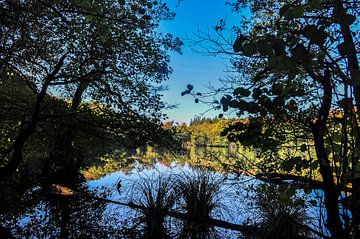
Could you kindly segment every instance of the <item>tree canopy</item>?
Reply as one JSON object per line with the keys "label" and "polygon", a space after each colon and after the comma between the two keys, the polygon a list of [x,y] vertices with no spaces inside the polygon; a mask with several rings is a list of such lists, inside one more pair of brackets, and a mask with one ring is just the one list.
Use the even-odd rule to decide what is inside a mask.
{"label": "tree canopy", "polygon": [[[228,126],[223,133],[230,140],[247,146],[261,149],[261,156],[267,160],[269,169],[265,175],[268,179],[275,178],[282,180],[293,179],[299,172],[291,171],[292,167],[301,170],[318,169],[322,178],[327,218],[326,226],[329,230],[332,238],[357,237],[359,226],[359,167],[359,131],[360,85],[359,56],[360,52],[359,31],[359,17],[360,6],[357,1],[331,1],[311,0],[307,1],[228,1],[233,10],[240,12],[250,8],[251,14],[242,21],[240,25],[232,28],[237,37],[233,40],[228,40],[224,30],[226,23],[216,27],[214,35],[198,34],[202,40],[208,40],[216,46],[210,50],[214,53],[231,55],[232,68],[239,73],[228,77],[226,92],[232,90],[232,94],[227,94],[212,104],[216,108],[220,106],[224,111],[234,110],[238,117],[249,119]],[[339,201],[341,192],[346,191],[347,185],[353,185],[351,200]],[[306,182],[311,188],[311,174],[304,178],[299,177],[294,180]],[[289,173],[279,175],[278,170],[285,167]],[[200,97],[188,87],[188,91],[184,93]],[[288,154],[280,154],[279,149],[288,149]],[[353,218],[347,214],[349,209]]]}
{"label": "tree canopy", "polygon": [[[162,82],[166,80],[170,72],[168,50],[180,51],[181,41],[168,34],[161,33],[157,28],[161,20],[171,20],[174,16],[164,2],[152,1],[113,1],[109,0],[99,1],[0,1],[1,17],[0,66],[1,80],[22,81],[34,94],[29,102],[27,111],[18,115],[15,120],[20,126],[14,136],[12,149],[3,154],[3,173],[13,172],[22,160],[22,150],[31,135],[35,133],[39,123],[57,117],[44,110],[47,96],[70,102],[66,114],[70,116],[84,111],[84,101],[97,106],[104,118],[109,118],[98,126],[110,131],[115,130],[119,133],[123,129],[133,128],[137,133],[128,130],[124,130],[128,136],[136,134],[142,138],[143,143],[156,141],[155,132],[161,133],[161,121],[165,116],[160,112],[165,106],[161,99]],[[68,128],[61,138],[63,142],[57,143],[70,146],[77,117],[66,117]],[[16,95],[10,95],[11,102],[16,102]],[[96,123],[90,117],[87,124]]]}

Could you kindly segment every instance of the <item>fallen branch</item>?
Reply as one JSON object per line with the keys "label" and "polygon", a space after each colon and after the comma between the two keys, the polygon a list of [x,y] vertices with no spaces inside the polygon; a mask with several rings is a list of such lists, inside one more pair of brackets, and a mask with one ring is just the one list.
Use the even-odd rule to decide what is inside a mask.
{"label": "fallen branch", "polygon": [[[105,198],[98,197],[89,195],[85,193],[76,191],[66,187],[59,185],[52,184],[51,187],[52,192],[58,195],[67,196],[78,196],[98,201],[120,205],[125,206],[137,210],[143,210],[141,211],[147,210],[147,207],[135,204],[131,202],[125,203]],[[246,225],[236,224],[221,220],[212,218],[211,217],[207,223],[210,226],[219,227],[224,229],[228,229],[241,232],[246,235],[249,235],[255,238],[262,238],[262,236],[265,232],[261,228],[256,225]],[[163,214],[185,221],[187,220],[187,214],[171,210],[164,210]],[[307,226],[295,221],[298,225],[311,232],[318,236],[320,236],[323,238],[330,238],[323,234]],[[303,238],[308,238],[307,236]]]}
{"label": "fallen branch", "polygon": [[[65,196],[78,196],[107,203],[110,203],[129,207],[133,209],[140,210],[146,210],[147,208],[143,206],[135,204],[131,202],[127,203],[116,201],[110,199],[93,196],[87,194],[82,192],[79,192],[63,186],[55,184],[54,183],[51,187],[52,192],[58,195]],[[259,230],[258,226],[252,225],[244,225],[236,224],[221,220],[217,219],[210,218],[207,223],[211,226],[219,227],[223,228],[242,232],[248,234],[253,235],[258,234]],[[187,214],[171,210],[168,210],[163,213],[172,217],[183,220],[187,220]]]}
{"label": "fallen branch", "polygon": [[[308,178],[302,176],[287,174],[276,173],[273,173],[269,174],[259,174],[255,175],[255,178],[265,182],[268,182],[276,184],[288,184],[290,183],[285,181],[291,181],[292,184],[297,185],[305,185],[310,187],[313,189],[319,189],[323,190],[324,185],[322,181]],[[348,192],[352,192],[352,188],[349,186],[343,186],[345,187],[341,189],[346,191]]]}

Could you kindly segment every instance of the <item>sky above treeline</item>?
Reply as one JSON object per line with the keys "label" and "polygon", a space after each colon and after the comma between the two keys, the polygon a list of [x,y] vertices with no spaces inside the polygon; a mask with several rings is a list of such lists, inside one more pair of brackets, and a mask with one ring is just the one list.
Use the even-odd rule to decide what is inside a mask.
{"label": "sky above treeline", "polygon": [[[209,31],[215,33],[213,27],[218,24],[220,19],[226,18],[229,26],[233,25],[240,21],[240,14],[233,13],[230,7],[225,5],[225,0],[182,0],[179,5],[177,0],[165,0],[170,9],[176,13],[175,19],[171,21],[167,21],[162,24],[160,29],[161,31],[170,33],[180,38],[184,43],[182,50],[183,54],[181,55],[174,53],[171,54],[170,66],[173,68],[173,72],[166,84],[170,89],[164,93],[163,99],[166,103],[179,105],[174,109],[164,111],[168,114],[170,120],[189,123],[190,119],[208,110],[210,107],[204,104],[196,104],[193,97],[189,96],[181,96],[181,92],[186,89],[187,84],[193,84],[195,91],[206,91],[206,87],[210,84],[216,86],[220,86],[219,79],[224,78],[226,74],[227,67],[229,60],[223,57],[215,57],[198,51],[203,51],[200,46],[194,46],[189,39],[197,40],[196,34],[200,31],[205,32]],[[222,112],[218,110],[210,110],[203,116],[208,117],[214,117]]]}

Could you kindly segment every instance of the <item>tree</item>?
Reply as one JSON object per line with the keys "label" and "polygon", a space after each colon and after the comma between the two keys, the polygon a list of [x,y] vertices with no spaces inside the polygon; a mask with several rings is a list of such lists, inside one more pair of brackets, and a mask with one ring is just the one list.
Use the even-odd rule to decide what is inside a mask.
{"label": "tree", "polygon": [[[156,30],[160,21],[171,19],[174,15],[168,11],[166,4],[156,1],[114,1],[110,0],[94,1],[83,0],[75,1],[28,1],[0,1],[1,20],[0,67],[1,79],[15,74],[32,90],[36,97],[30,114],[19,120],[21,124],[15,138],[10,154],[4,155],[6,165],[0,169],[0,175],[12,174],[16,170],[23,159],[22,151],[30,136],[36,132],[38,124],[49,116],[44,114],[43,109],[46,96],[50,95],[71,102],[70,111],[73,115],[80,111],[83,99],[89,102],[109,108],[119,114],[108,114],[116,116],[122,115],[124,120],[132,120],[136,118],[145,123],[139,131],[153,132],[153,127],[161,127],[161,120],[164,116],[160,111],[164,106],[160,99],[159,84],[166,80],[171,70],[168,65],[169,58],[167,54],[168,50],[180,51],[181,42],[177,39],[168,34],[163,35]],[[57,151],[68,152],[73,138],[73,121],[69,120],[70,124],[61,137]]]}
{"label": "tree", "polygon": [[[314,0],[304,1],[234,1],[229,4],[237,11],[251,9],[251,17],[233,28],[237,36],[234,41],[227,41],[224,35],[225,24],[215,27],[215,36],[200,34],[200,38],[214,43],[217,49],[215,53],[224,53],[232,56],[231,61],[233,67],[239,74],[228,81],[229,87],[233,92],[222,97],[219,103],[223,110],[234,109],[239,117],[244,117],[249,119],[229,126],[223,133],[230,140],[248,146],[260,148],[269,166],[262,176],[271,181],[277,182],[289,179],[304,183],[309,187],[318,188],[319,184],[309,175],[304,177],[300,173],[318,169],[322,179],[320,187],[324,192],[324,196],[327,218],[326,226],[333,238],[359,238],[359,228],[360,174],[359,170],[360,142],[360,85],[359,56],[360,52],[359,29],[359,18],[360,4],[356,1],[346,1],[338,0],[330,1]],[[339,200],[341,193],[349,190],[347,185],[352,185],[351,200]],[[278,153],[284,148],[289,149],[286,155]],[[348,215],[347,210],[352,210],[352,219]]]}

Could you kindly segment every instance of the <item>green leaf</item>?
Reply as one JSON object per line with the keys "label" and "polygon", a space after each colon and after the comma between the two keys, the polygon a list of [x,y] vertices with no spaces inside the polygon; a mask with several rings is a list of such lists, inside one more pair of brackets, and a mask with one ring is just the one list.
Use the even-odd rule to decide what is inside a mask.
{"label": "green leaf", "polygon": [[263,93],[261,89],[259,88],[254,88],[253,91],[252,96],[254,99],[258,99],[262,94]]}
{"label": "green leaf", "polygon": [[314,7],[315,7],[321,4],[321,0],[309,0],[309,4],[310,4]]}
{"label": "green leaf", "polygon": [[299,163],[297,163],[296,165],[295,163],[295,168],[297,172],[301,172],[304,165]]}
{"label": "green leaf", "polygon": [[285,42],[283,40],[274,38],[274,39],[271,40],[271,43],[270,43],[273,50],[276,56],[280,56],[285,55]]}
{"label": "green leaf", "polygon": [[242,45],[247,38],[243,35],[240,35],[235,41],[233,45],[233,49],[235,53],[236,51],[236,53],[242,51],[243,49]]}
{"label": "green leaf", "polygon": [[294,204],[297,206],[303,206],[305,204],[305,200],[304,200],[300,198],[299,198],[295,200]]}
{"label": "green leaf", "polygon": [[292,50],[292,56],[294,60],[295,61],[299,61],[305,65],[311,65],[312,61],[312,60],[311,56],[309,52],[305,47],[303,44],[299,44],[293,49]]}
{"label": "green leaf", "polygon": [[276,68],[279,63],[280,62],[279,57],[269,57],[268,60],[268,66],[271,68]]}
{"label": "green leaf", "polygon": [[245,43],[243,46],[243,51],[242,51],[244,55],[249,57],[254,55],[257,51],[257,47],[256,44],[255,44],[251,42],[249,43]]}
{"label": "green leaf", "polygon": [[307,27],[306,25],[302,31],[302,34],[312,42],[320,46],[322,46],[325,42],[328,36],[328,33],[323,30],[317,28],[316,26],[312,25],[308,25]]}
{"label": "green leaf", "polygon": [[312,191],[312,189],[308,187],[304,187],[306,188],[303,188],[305,194],[310,194]]}
{"label": "green leaf", "polygon": [[261,118],[262,117],[266,117],[267,115],[267,111],[265,110],[261,110],[260,113]]}
{"label": "green leaf", "polygon": [[87,21],[92,22],[94,20],[94,16],[92,15],[86,15],[85,17]]}
{"label": "green leaf", "polygon": [[260,54],[264,56],[267,56],[274,55],[273,52],[271,45],[270,45],[268,40],[264,39],[259,39],[261,40],[257,41],[257,48]]}
{"label": "green leaf", "polygon": [[275,83],[272,87],[272,93],[275,95],[279,95],[283,92],[283,88],[282,84]]}
{"label": "green leaf", "polygon": [[301,18],[303,16],[304,12],[304,7],[302,6],[294,6],[284,5],[280,10],[280,14],[282,17],[283,15],[286,20],[290,20],[294,18]]}
{"label": "green leaf", "polygon": [[[351,129],[351,133],[353,137],[359,137],[359,133],[358,129],[354,127],[354,128]],[[356,154],[356,151],[355,152]]]}
{"label": "green leaf", "polygon": [[295,100],[294,99],[290,100],[290,101],[287,106],[290,111],[296,111],[297,109],[297,105]]}
{"label": "green leaf", "polygon": [[138,11],[138,13],[142,15],[146,14],[146,10],[143,8],[139,8]]}
{"label": "green leaf", "polygon": [[350,110],[353,106],[353,100],[350,98],[345,98],[339,101],[338,102],[339,106],[343,108],[343,109]]}
{"label": "green leaf", "polygon": [[339,53],[343,56],[347,56],[352,54],[352,46],[351,44],[347,42],[344,42],[338,45],[338,49]]}
{"label": "green leaf", "polygon": [[350,14],[346,14],[348,13],[344,14],[339,18],[339,22],[343,24],[348,25],[348,26],[353,24],[356,20],[356,17]]}
{"label": "green leaf", "polygon": [[357,72],[356,70],[353,78],[353,82],[352,82],[354,86],[360,86],[360,70],[357,70]]}
{"label": "green leaf", "polygon": [[290,8],[291,6],[288,4],[285,5],[280,8],[280,9],[279,13],[282,18]]}
{"label": "green leaf", "polygon": [[293,197],[291,196],[295,195],[296,192],[295,187],[290,185],[287,189],[286,192],[289,197]]}
{"label": "green leaf", "polygon": [[310,165],[309,164],[311,170],[317,170],[318,166],[318,164],[315,160],[314,162],[311,162]]}
{"label": "green leaf", "polygon": [[304,9],[303,6],[297,6],[293,8],[292,9],[293,14],[292,12],[293,15],[293,18],[298,18],[302,17],[304,13]]}
{"label": "green leaf", "polygon": [[226,97],[222,97],[220,101],[221,104],[223,108],[223,111],[227,112],[226,111],[228,110],[229,106],[229,99]]}
{"label": "green leaf", "polygon": [[287,193],[285,192],[280,192],[279,195],[279,201],[285,204],[290,204],[291,200]]}
{"label": "green leaf", "polygon": [[355,179],[356,179],[360,178],[360,163],[357,163],[355,166]]}
{"label": "green leaf", "polygon": [[235,89],[233,93],[236,96],[244,97],[248,97],[251,93],[250,90],[247,89],[242,87],[239,87]]}
{"label": "green leaf", "polygon": [[246,110],[247,104],[247,102],[243,100],[238,100],[237,107],[238,108],[243,111]]}
{"label": "green leaf", "polygon": [[275,105],[276,106],[281,108],[284,107],[285,101],[283,97],[278,96],[274,98],[273,102]]}
{"label": "green leaf", "polygon": [[248,102],[247,107],[246,105],[246,109],[249,113],[254,114],[258,113],[260,110],[258,104],[257,104],[254,102]]}
{"label": "green leaf", "polygon": [[186,91],[181,92],[181,96],[183,96],[187,94],[190,94],[190,91],[188,90],[184,90]]}

